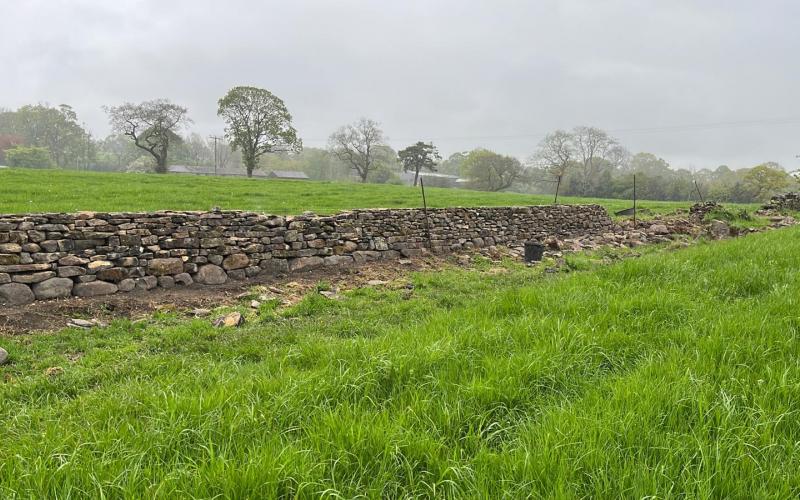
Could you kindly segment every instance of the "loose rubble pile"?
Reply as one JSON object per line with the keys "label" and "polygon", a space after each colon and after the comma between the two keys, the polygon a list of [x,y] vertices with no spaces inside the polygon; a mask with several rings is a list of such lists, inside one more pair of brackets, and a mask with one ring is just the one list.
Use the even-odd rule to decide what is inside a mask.
{"label": "loose rubble pile", "polygon": [[[590,251],[605,247],[636,247],[647,244],[681,241],[687,244],[691,240],[701,237],[709,237],[713,239],[722,239],[759,231],[763,229],[771,229],[791,226],[798,223],[793,217],[784,215],[773,215],[769,217],[770,225],[765,228],[738,229],[721,220],[706,221],[707,214],[714,211],[724,211],[724,206],[714,202],[706,202],[693,205],[689,210],[688,218],[677,215],[661,216],[648,221],[638,221],[635,226],[632,220],[622,220],[611,230],[597,234],[580,235],[572,238],[547,237],[544,241],[548,250],[544,255],[558,257],[564,252]],[[511,248],[512,256],[519,257],[524,253],[521,246]],[[496,251],[489,249],[489,256]]]}
{"label": "loose rubble pile", "polygon": [[702,221],[708,213],[719,210],[722,210],[722,205],[712,201],[708,202],[700,203],[695,204],[689,209],[690,217],[698,221]]}
{"label": "loose rubble pile", "polygon": [[98,296],[160,287],[167,288],[192,284],[219,285],[231,279],[241,280],[264,273],[277,274],[326,266],[344,266],[371,261],[417,256],[429,249],[433,253],[467,250],[495,245],[516,246],[529,239],[560,238],[602,234],[612,230],[613,225],[605,209],[597,205],[551,206],[430,209],[427,214],[417,209],[389,210],[359,210],[326,217],[310,214],[294,217],[285,217],[238,211],[0,215],[0,304],[21,305],[40,299]]}

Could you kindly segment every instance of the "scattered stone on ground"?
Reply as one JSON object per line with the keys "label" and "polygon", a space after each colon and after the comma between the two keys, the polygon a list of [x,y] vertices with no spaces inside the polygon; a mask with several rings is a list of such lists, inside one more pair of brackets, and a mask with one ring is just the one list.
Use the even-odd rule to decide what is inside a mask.
{"label": "scattered stone on ground", "polygon": [[257,300],[251,300],[250,305],[250,307],[254,309],[258,309],[260,307],[261,303]]}
{"label": "scattered stone on ground", "polygon": [[72,363],[74,363],[78,361],[84,356],[84,352],[75,352],[77,353],[72,353],[66,354],[66,358]]}
{"label": "scattered stone on ground", "polygon": [[51,367],[47,368],[44,372],[44,375],[48,377],[55,377],[63,374],[64,373],[64,369],[62,367],[58,366],[53,366],[55,367]]}
{"label": "scattered stone on ground", "polygon": [[192,315],[196,317],[203,317],[207,316],[211,313],[211,309],[200,308],[196,308],[191,311]]}
{"label": "scattered stone on ground", "polygon": [[88,329],[95,327],[105,327],[108,325],[105,323],[94,319],[88,320],[77,318],[71,318],[67,323],[67,327],[75,327],[79,328]]}
{"label": "scattered stone on ground", "polygon": [[329,290],[320,290],[319,294],[329,299],[333,300],[337,300],[341,299],[341,297],[337,292]]}
{"label": "scattered stone on ground", "polygon": [[723,221],[714,219],[716,220],[712,220],[709,228],[709,232],[714,239],[721,239],[729,237],[731,235],[731,231],[729,225]]}
{"label": "scattered stone on ground", "polygon": [[388,282],[383,280],[373,279],[369,280],[365,283],[369,286],[382,286],[388,284]]}
{"label": "scattered stone on ground", "polygon": [[216,327],[238,327],[244,323],[244,319],[240,312],[232,312],[217,319],[212,323]]}
{"label": "scattered stone on ground", "polygon": [[654,224],[649,227],[649,232],[656,235],[663,235],[670,234],[670,231],[668,227],[664,224]]}
{"label": "scattered stone on ground", "polygon": [[2,365],[6,363],[8,359],[8,353],[5,349],[1,348],[0,349],[0,365]]}

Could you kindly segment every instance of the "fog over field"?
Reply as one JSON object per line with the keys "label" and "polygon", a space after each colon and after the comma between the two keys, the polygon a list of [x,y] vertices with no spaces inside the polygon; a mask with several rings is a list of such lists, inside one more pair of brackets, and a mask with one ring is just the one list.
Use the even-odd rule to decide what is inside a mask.
{"label": "fog over field", "polygon": [[363,115],[381,122],[394,148],[422,139],[435,141],[444,155],[481,146],[523,158],[531,154],[544,133],[577,125],[592,125],[606,129],[633,151],[652,151],[678,167],[751,166],[771,159],[791,171],[800,167],[800,137],[800,68],[798,64],[800,3],[792,1],[677,1],[665,2],[564,0],[554,1],[338,1],[310,0],[286,2],[176,0],[172,1],[5,0],[0,21],[0,107],[14,109],[30,102],[69,103],[97,137],[110,132],[102,105],[164,97],[188,107],[195,129],[204,134],[221,133],[223,125],[216,115],[216,100],[235,84],[266,87],[284,99],[306,146],[323,146],[332,130]]}

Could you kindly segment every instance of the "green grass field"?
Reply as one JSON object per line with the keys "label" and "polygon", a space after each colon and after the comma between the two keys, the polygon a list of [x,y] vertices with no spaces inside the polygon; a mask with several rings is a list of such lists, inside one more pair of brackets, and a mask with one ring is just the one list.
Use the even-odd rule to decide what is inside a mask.
{"label": "green grass field", "polygon": [[[309,209],[323,215],[354,208],[393,208],[422,206],[420,190],[405,186],[347,183],[203,177],[199,176],[81,172],[61,170],[1,169],[0,174],[0,213],[102,211],[143,211],[167,209],[180,210],[208,210],[216,206],[226,209],[244,209],[284,215],[301,213]],[[428,188],[426,192],[430,207],[524,205],[549,204],[553,201],[551,196]],[[598,203],[607,207],[611,212],[631,207],[631,201],[563,197],[559,200],[564,203]],[[688,208],[692,202],[640,201],[639,206],[657,213],[671,212],[678,208]]]}
{"label": "green grass field", "polygon": [[[800,377],[799,230],[794,228],[672,251],[646,247],[644,256],[615,263],[614,255],[568,256],[567,267],[581,272],[550,274],[509,262],[501,274],[486,261],[474,269],[415,274],[412,292],[405,287],[355,290],[339,302],[314,294],[286,310],[267,302],[241,329],[214,329],[209,322],[163,313],[145,322],[116,321],[107,329],[0,338],[12,361],[0,369],[0,498],[273,498],[429,497],[444,498],[796,498],[800,493]],[[45,369],[62,366],[62,375],[45,376]]]}

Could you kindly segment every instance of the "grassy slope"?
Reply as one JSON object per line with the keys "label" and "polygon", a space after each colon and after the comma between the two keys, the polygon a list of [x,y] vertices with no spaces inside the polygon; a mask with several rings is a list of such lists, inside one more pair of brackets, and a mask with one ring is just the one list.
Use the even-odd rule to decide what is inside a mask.
{"label": "grassy slope", "polygon": [[[371,208],[418,207],[422,205],[419,190],[405,186],[323,182],[288,181],[172,175],[100,173],[57,170],[3,169],[0,173],[0,213],[41,212],[73,212],[81,210],[108,211],[125,211],[171,209],[180,210],[207,210],[215,206],[227,209],[246,209],[278,214],[296,214],[308,210],[323,214],[354,208]],[[429,207],[457,206],[516,205],[549,204],[553,199],[549,196],[427,188]],[[631,201],[584,199],[563,197],[563,203],[599,203],[614,211],[630,207]],[[689,206],[689,202],[642,201],[639,205],[661,213]]]}
{"label": "grassy slope", "polygon": [[[800,256],[795,249],[800,230],[789,229],[596,267],[585,257],[569,257],[574,267],[591,270],[557,277],[510,263],[508,273],[452,271],[415,276],[414,291],[363,289],[334,302],[315,294],[284,313],[268,304],[240,330],[214,330],[206,320],[187,321],[167,314],[137,325],[121,321],[106,329],[3,339],[14,363],[1,369],[7,381],[0,383],[0,497],[41,497],[96,496],[142,498],[193,495],[200,497],[343,496],[397,497],[407,495],[495,498],[504,496],[641,497],[790,498],[800,494],[800,464],[798,296]],[[66,368],[62,376],[47,378],[42,372],[52,365]],[[77,363],[66,359],[82,352]]]}

